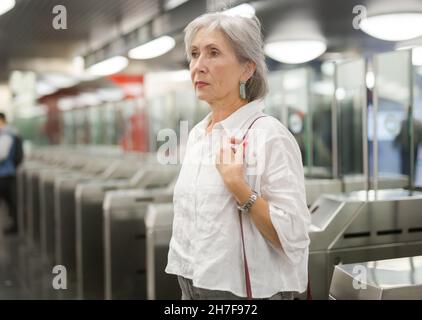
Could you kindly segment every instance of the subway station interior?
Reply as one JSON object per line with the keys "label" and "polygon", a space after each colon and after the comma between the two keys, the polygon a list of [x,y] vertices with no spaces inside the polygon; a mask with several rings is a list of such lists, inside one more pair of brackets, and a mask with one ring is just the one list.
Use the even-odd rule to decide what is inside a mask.
{"label": "subway station interior", "polygon": [[[14,205],[6,200],[4,186],[0,190],[0,271],[0,299],[13,300],[102,300],[135,299],[144,300],[181,299],[181,291],[176,277],[165,272],[174,217],[173,191],[182,163],[163,164],[157,155],[166,144],[165,130],[175,131],[178,147],[174,157],[179,159],[185,146],[187,133],[210,112],[209,106],[195,96],[184,45],[184,29],[189,22],[207,12],[221,11],[229,15],[257,16],[261,20],[269,87],[264,112],[278,119],[291,133],[299,146],[304,168],[306,199],[311,218],[308,269],[312,298],[319,300],[357,300],[422,299],[422,0],[258,0],[0,0],[0,111],[21,140],[23,156],[7,186],[13,189]],[[294,299],[307,299],[299,291]]]}

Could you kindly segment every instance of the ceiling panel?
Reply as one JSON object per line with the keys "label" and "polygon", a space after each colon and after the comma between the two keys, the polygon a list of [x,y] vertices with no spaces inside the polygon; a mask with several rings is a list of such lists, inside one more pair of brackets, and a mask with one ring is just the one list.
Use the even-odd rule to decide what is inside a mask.
{"label": "ceiling panel", "polygon": [[[78,51],[97,46],[105,42],[111,34],[125,31],[138,25],[158,14],[160,1],[152,0],[69,0],[62,1],[51,0],[17,0],[16,8],[0,17],[0,57],[4,59],[11,57],[40,56],[69,56],[82,53]],[[55,30],[51,24],[55,15],[51,12],[56,4],[63,4],[67,10],[67,30]]]}
{"label": "ceiling panel", "polygon": [[[160,3],[170,2],[165,0],[17,0],[17,5],[13,10],[0,17],[0,78],[6,76],[8,62],[14,59],[38,57],[53,57],[68,58],[96,50],[122,33],[126,33],[148,21],[160,13]],[[375,39],[352,27],[353,7],[357,5],[374,6],[378,5],[387,10],[411,5],[412,10],[422,10],[422,0],[417,0],[260,0],[252,1],[262,22],[264,35],[269,35],[287,20],[294,20],[299,24],[308,18],[313,19],[328,42],[328,50],[332,52],[351,51],[366,55],[393,49],[395,43]],[[186,64],[180,39],[175,50],[165,56],[138,65],[157,67],[182,66]],[[56,4],[66,5],[68,16],[68,30],[55,30],[52,26],[53,15],[52,10]],[[193,5],[204,1],[208,3],[219,2],[223,0],[190,0],[186,5],[186,15],[181,15],[186,18],[194,12]],[[186,22],[172,21],[167,27],[170,28]],[[226,1],[232,4],[241,0]]]}

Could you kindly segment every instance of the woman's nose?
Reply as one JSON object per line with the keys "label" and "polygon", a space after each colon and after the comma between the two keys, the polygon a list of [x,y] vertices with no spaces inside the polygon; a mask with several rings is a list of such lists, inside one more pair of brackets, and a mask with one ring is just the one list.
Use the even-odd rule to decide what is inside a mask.
{"label": "woman's nose", "polygon": [[194,72],[198,72],[205,73],[207,68],[205,60],[201,54],[199,57],[192,61],[193,63],[193,65],[191,69]]}

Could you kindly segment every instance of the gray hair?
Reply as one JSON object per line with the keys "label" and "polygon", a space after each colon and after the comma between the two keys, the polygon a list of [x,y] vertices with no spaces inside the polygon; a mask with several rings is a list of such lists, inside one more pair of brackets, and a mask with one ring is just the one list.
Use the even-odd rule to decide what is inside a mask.
{"label": "gray hair", "polygon": [[216,12],[214,13],[207,13],[198,17],[187,25],[185,29],[185,48],[188,60],[191,61],[191,45],[195,35],[201,28],[205,28],[209,31],[217,30],[222,31],[227,38],[233,49],[240,63],[251,61],[256,64],[256,69],[253,75],[246,83],[246,95],[248,101],[264,98],[268,91],[267,76],[267,67],[265,61],[265,55],[263,49],[263,39],[261,31],[261,24],[257,17],[248,18],[237,15],[235,16],[230,16],[222,12]]}

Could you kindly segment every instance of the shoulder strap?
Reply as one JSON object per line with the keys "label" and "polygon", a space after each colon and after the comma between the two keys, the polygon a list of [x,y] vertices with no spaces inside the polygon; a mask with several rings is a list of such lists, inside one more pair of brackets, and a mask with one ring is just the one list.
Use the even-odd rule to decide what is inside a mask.
{"label": "shoulder strap", "polygon": [[[247,299],[250,300],[253,298],[252,294],[252,290],[251,286],[250,277],[247,260],[245,248],[244,237],[242,219],[242,214],[240,210],[238,210],[240,222],[241,234],[242,245],[243,251],[244,265],[245,281],[246,287]],[[249,131],[252,127],[253,125],[259,118],[266,117],[266,115],[263,115],[258,117],[254,119],[247,129],[243,137],[242,142],[244,141]],[[307,300],[312,300],[311,288],[310,283],[309,274],[308,276],[308,281],[306,295]]]}
{"label": "shoulder strap", "polygon": [[249,126],[246,131],[242,139],[243,140],[245,139],[249,131],[252,127],[255,122],[259,119],[267,116],[265,115],[261,115],[263,116],[260,116],[254,119]]}
{"label": "shoulder strap", "polygon": [[[245,281],[246,287],[247,299],[250,300],[252,299],[252,290],[251,286],[250,275],[248,265],[245,248],[244,236],[242,218],[242,214],[240,210],[238,210],[240,223],[241,232],[241,236],[243,252],[244,266]],[[264,115],[258,117],[254,119],[247,129],[242,139],[242,143],[244,141],[249,131],[257,120],[261,118],[266,117],[266,115]]]}

